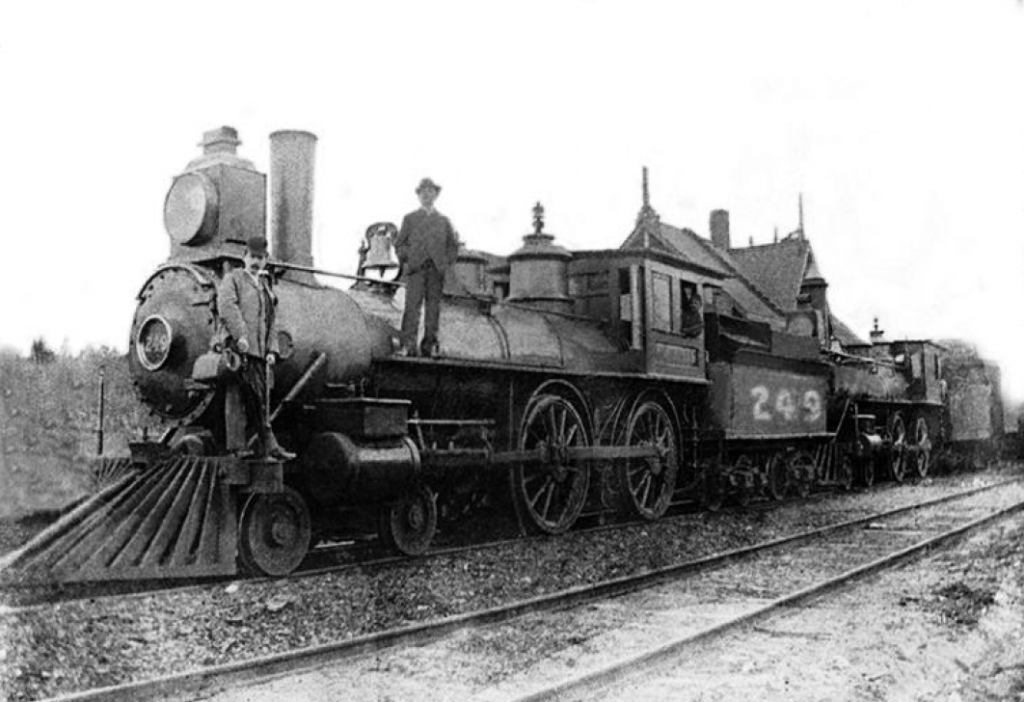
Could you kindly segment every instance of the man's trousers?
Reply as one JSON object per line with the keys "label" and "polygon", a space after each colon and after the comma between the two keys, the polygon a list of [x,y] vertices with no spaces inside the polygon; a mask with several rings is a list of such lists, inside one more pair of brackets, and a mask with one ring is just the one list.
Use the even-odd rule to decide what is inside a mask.
{"label": "man's trousers", "polygon": [[439,325],[440,306],[443,293],[444,273],[438,270],[433,261],[428,260],[423,267],[406,275],[405,308],[402,321],[402,335],[403,343],[407,348],[414,349],[418,335],[420,307],[425,304],[424,335],[420,348],[427,351],[436,345]]}
{"label": "man's trousers", "polygon": [[265,442],[269,433],[269,418],[266,404],[267,380],[267,366],[265,360],[248,355],[243,357],[243,363],[239,371],[239,378],[228,383],[225,396],[226,447],[229,452],[244,450],[247,446],[247,421],[258,433],[261,441]]}

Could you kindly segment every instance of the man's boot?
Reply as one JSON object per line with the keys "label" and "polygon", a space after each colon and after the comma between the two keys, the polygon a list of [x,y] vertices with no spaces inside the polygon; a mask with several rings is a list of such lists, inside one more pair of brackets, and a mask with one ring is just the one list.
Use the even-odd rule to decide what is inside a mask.
{"label": "man's boot", "polygon": [[272,431],[267,427],[262,441],[264,446],[266,456],[282,461],[289,461],[296,458],[296,454],[288,451],[281,447]]}

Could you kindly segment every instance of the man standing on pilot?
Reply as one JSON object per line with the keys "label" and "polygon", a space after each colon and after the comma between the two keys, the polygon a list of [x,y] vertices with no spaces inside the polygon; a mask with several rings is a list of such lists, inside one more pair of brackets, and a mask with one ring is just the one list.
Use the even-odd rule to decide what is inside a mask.
{"label": "man standing on pilot", "polygon": [[[434,208],[434,203],[442,188],[428,178],[424,178],[416,189],[422,208],[406,215],[394,243],[396,252],[406,283],[405,307],[402,322],[402,345],[399,354],[434,356],[438,354],[438,333],[440,306],[445,275],[457,258],[459,246],[458,237],[449,219]],[[418,350],[416,346],[421,305],[425,305],[424,336]]]}
{"label": "man standing on pilot", "polygon": [[246,419],[256,425],[264,456],[290,461],[295,455],[283,449],[276,440],[269,420],[268,399],[269,374],[279,354],[275,307],[277,300],[270,286],[270,277],[266,269],[268,256],[267,241],[262,236],[248,239],[243,267],[226,273],[217,290],[217,309],[227,335],[225,342],[240,354],[242,359],[238,382],[229,382],[225,399],[226,445],[228,451],[237,455],[247,454]]}

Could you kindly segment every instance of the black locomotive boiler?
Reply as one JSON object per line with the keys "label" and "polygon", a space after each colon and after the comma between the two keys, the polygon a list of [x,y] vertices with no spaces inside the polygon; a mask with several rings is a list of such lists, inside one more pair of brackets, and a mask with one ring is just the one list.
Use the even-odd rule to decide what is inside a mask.
{"label": "black locomotive boiler", "polygon": [[[649,202],[645,172],[643,204],[631,235],[616,249],[569,252],[546,233],[540,205],[520,248],[503,260],[464,248],[446,285],[437,358],[406,357],[395,353],[403,301],[402,284],[368,272],[389,267],[390,224],[368,229],[359,275],[346,276],[315,268],[312,253],[314,135],[293,130],[271,134],[269,201],[266,176],[237,154],[237,132],[226,127],[205,133],[202,154],[174,179],[164,206],[170,256],[140,287],[127,358],[138,397],[170,428],[157,440],[136,443],[129,470],[22,550],[9,564],[30,576],[64,581],[233,574],[240,567],[270,576],[291,573],[318,539],[364,527],[371,517],[382,540],[409,556],[424,552],[436,532],[439,512],[455,518],[482,500],[508,497],[524,529],[552,534],[564,533],[586,513],[623,512],[638,519],[657,520],[673,502],[698,501],[713,509],[730,497],[743,502],[762,492],[775,499],[819,485],[850,486],[858,475],[867,483],[879,465],[901,479],[908,464],[924,475],[941,416],[927,349],[922,357],[928,376],[917,385],[904,379],[904,363],[837,347],[823,281],[813,266],[801,272],[793,305],[773,300],[742,274],[725,250],[663,223]],[[224,452],[223,387],[192,375],[198,358],[225,343],[216,307],[216,286],[228,268],[239,264],[246,240],[269,230],[282,351],[270,400],[275,432],[297,458],[287,463],[231,457]],[[346,291],[320,282],[331,275],[353,281]],[[713,235],[723,220],[720,210],[712,215]]]}

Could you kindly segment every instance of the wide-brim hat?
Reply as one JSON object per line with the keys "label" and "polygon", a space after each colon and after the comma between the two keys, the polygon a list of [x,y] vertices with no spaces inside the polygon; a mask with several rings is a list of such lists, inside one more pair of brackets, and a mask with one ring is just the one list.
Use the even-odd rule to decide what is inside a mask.
{"label": "wide-brim hat", "polygon": [[247,252],[254,255],[268,256],[268,243],[266,238],[259,236],[248,238],[246,246]]}
{"label": "wide-brim hat", "polygon": [[442,188],[431,179],[429,178],[423,178],[420,182],[415,191],[417,193],[418,193],[425,189],[432,189],[436,192],[440,192]]}

